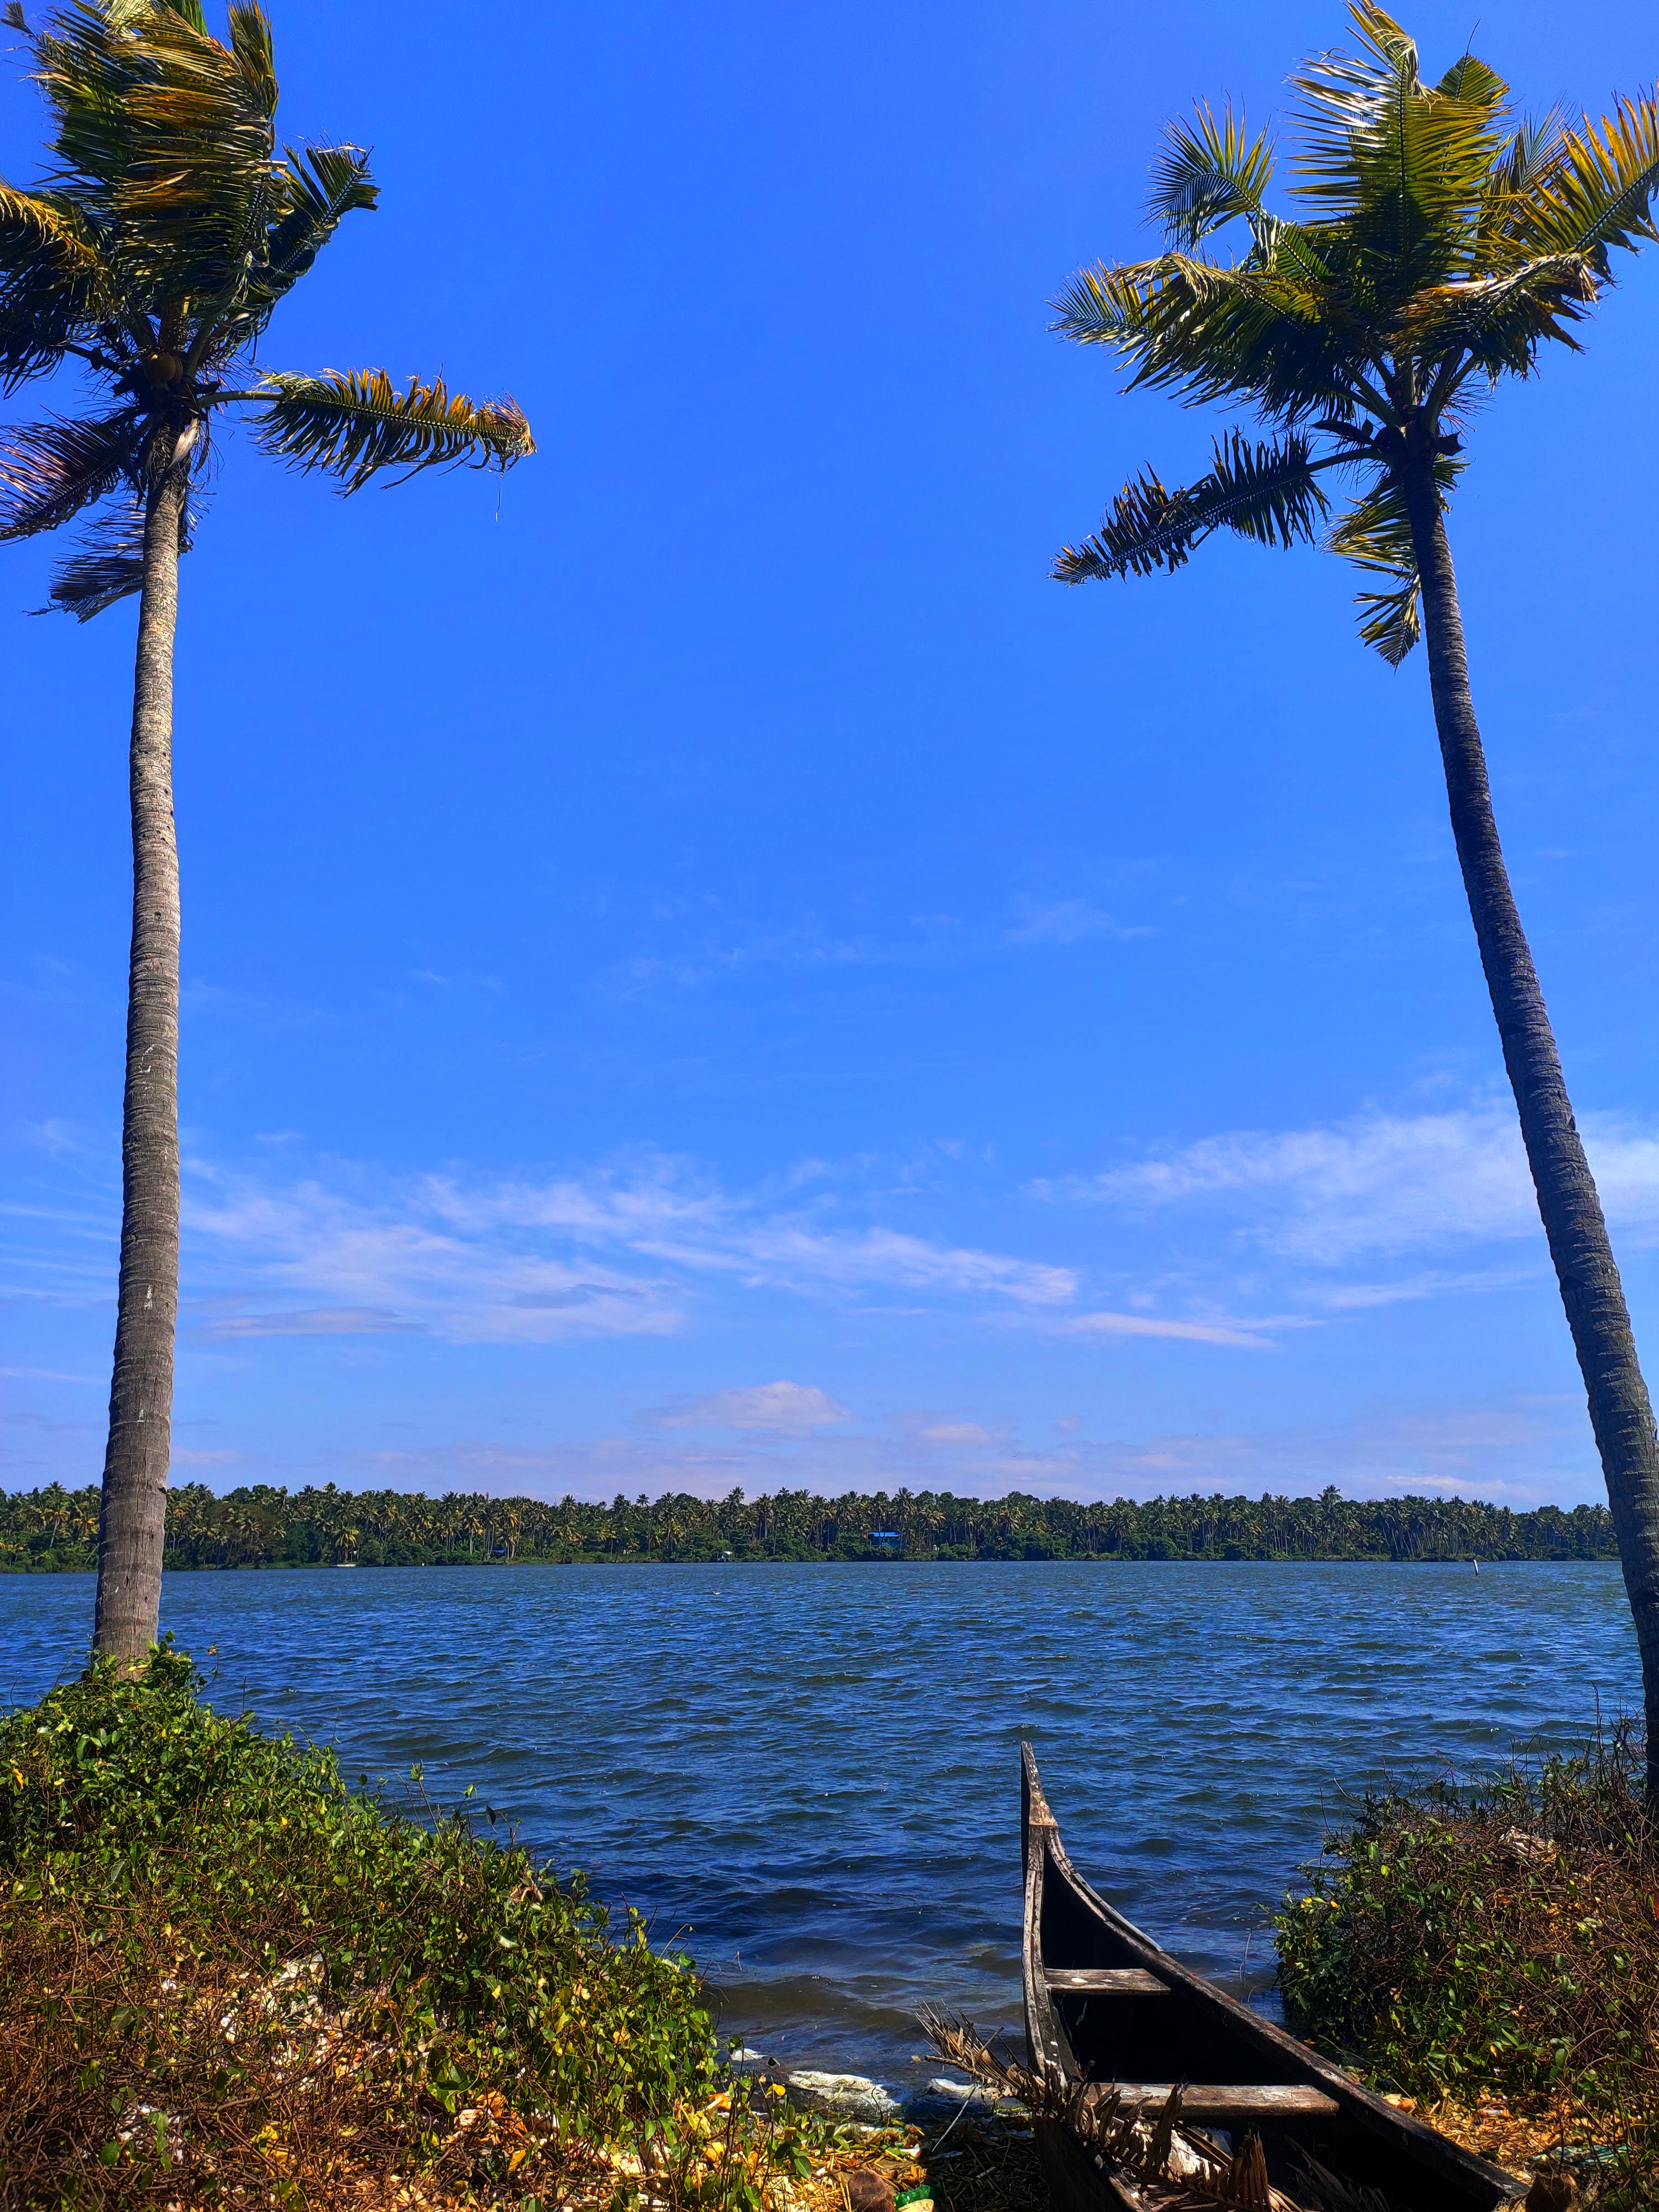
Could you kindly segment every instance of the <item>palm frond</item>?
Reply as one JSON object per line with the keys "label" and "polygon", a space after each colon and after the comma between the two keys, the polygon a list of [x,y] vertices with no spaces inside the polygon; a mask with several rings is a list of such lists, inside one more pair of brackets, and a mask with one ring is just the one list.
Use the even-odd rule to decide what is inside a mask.
{"label": "palm frond", "polygon": [[1273,167],[1273,155],[1266,131],[1247,140],[1243,114],[1236,119],[1230,102],[1218,120],[1206,104],[1200,104],[1191,122],[1172,121],[1165,127],[1164,149],[1152,173],[1147,208],[1176,246],[1190,251],[1211,231],[1237,216],[1259,216]]}
{"label": "palm frond", "polygon": [[[1356,594],[1361,640],[1397,667],[1417,644],[1420,633],[1420,584],[1404,488],[1393,474],[1380,477],[1356,500],[1328,534],[1325,547],[1367,571],[1393,579],[1388,588]],[[1451,456],[1440,456],[1435,465],[1436,485],[1443,505],[1464,464]]]}
{"label": "palm frond", "polygon": [[1507,108],[1510,87],[1480,58],[1467,52],[1438,81],[1434,89],[1440,95],[1494,115]]}
{"label": "palm frond", "polygon": [[232,5],[228,46],[206,34],[198,8],[157,0],[76,0],[34,42],[38,79],[54,112],[58,181],[107,222],[136,304],[153,311],[164,301],[188,296],[198,307],[234,295],[246,276],[247,255],[275,213],[274,115],[276,96],[268,22],[257,6]]}
{"label": "palm frond", "polygon": [[1350,9],[1364,52],[1320,56],[1293,81],[1304,96],[1302,147],[1296,161],[1297,192],[1346,228],[1380,301],[1406,300],[1421,283],[1444,281],[1461,268],[1501,144],[1501,114],[1508,90],[1492,72],[1469,55],[1435,88],[1422,82],[1416,45],[1383,9],[1360,0]]}
{"label": "palm frond", "polygon": [[1258,265],[1229,266],[1175,252],[1139,265],[1082,271],[1056,300],[1055,331],[1080,343],[1111,343],[1133,368],[1129,386],[1175,389],[1188,404],[1246,397],[1284,422],[1353,401],[1358,370],[1376,350],[1373,336],[1352,320],[1340,284],[1326,281],[1318,248],[1323,233],[1298,227],[1276,225]]}
{"label": "palm frond", "polygon": [[278,187],[273,123],[278,92],[271,61],[269,21],[257,7],[236,4],[230,9],[230,46],[196,32],[184,17],[153,7],[141,35],[148,67],[129,95],[126,162],[112,201],[136,258],[147,267],[160,295],[233,301],[246,280],[248,258],[273,216]]}
{"label": "palm frond", "polygon": [[1580,350],[1565,325],[1583,319],[1599,295],[1595,270],[1586,256],[1564,253],[1530,260],[1504,276],[1423,289],[1411,303],[1400,327],[1414,350],[1425,356],[1464,353],[1474,365],[1493,377],[1505,371],[1524,375],[1531,370],[1539,344],[1548,339]]}
{"label": "palm frond", "polygon": [[395,466],[410,475],[425,468],[464,465],[506,469],[536,451],[527,420],[510,397],[476,404],[463,394],[451,394],[441,379],[426,385],[413,378],[406,392],[398,392],[384,371],[324,372],[316,375],[276,373],[264,380],[264,408],[252,426],[260,449],[302,470],[319,469],[343,479],[348,493],[362,488],[379,471]]}
{"label": "palm frond", "polygon": [[250,304],[266,313],[307,271],[347,212],[374,209],[379,191],[368,174],[368,154],[353,145],[287,147],[278,186],[283,212],[269,231],[250,283]]}
{"label": "palm frond", "polygon": [[0,540],[21,539],[58,527],[97,500],[107,495],[132,466],[142,418],[137,410],[130,408],[96,420],[51,419],[0,434]]}
{"label": "palm frond", "polygon": [[1534,190],[1559,159],[1563,139],[1563,117],[1553,108],[1539,117],[1522,118],[1492,168],[1475,226],[1472,270],[1498,274],[1517,251],[1525,258],[1527,248],[1510,244],[1517,233],[1523,233]]}
{"label": "palm frond", "polygon": [[1145,301],[1170,265],[1167,256],[1137,264],[1100,265],[1081,270],[1049,303],[1056,316],[1050,330],[1077,343],[1121,344],[1139,329],[1143,319]]}
{"label": "palm frond", "polygon": [[1399,667],[1419,642],[1421,629],[1420,583],[1415,566],[1390,590],[1362,592],[1355,595],[1355,605],[1359,611],[1358,633],[1361,641],[1377,652],[1391,667]]}
{"label": "palm frond", "polygon": [[1651,94],[1616,100],[1614,113],[1593,125],[1586,115],[1577,131],[1563,131],[1554,159],[1517,208],[1514,229],[1524,246],[1534,253],[1559,252],[1591,257],[1604,275],[1608,248],[1635,249],[1638,242],[1659,240],[1652,212],[1652,200],[1659,185],[1659,105]]}
{"label": "palm frond", "polygon": [[1253,445],[1237,430],[1214,443],[1212,471],[1190,486],[1170,493],[1151,471],[1127,485],[1114,501],[1098,533],[1079,546],[1063,548],[1052,573],[1066,583],[1178,569],[1198,544],[1222,526],[1257,543],[1284,546],[1310,541],[1328,508],[1306,441],[1292,434],[1279,443]]}
{"label": "palm frond", "polygon": [[31,34],[38,83],[55,118],[56,178],[78,202],[106,213],[125,167],[129,133],[126,100],[147,68],[129,17],[149,15],[150,8],[100,8],[91,0],[77,0],[55,19],[56,28]]}
{"label": "palm frond", "polygon": [[58,364],[68,344],[107,313],[108,289],[104,263],[83,214],[61,195],[21,192],[0,180],[0,389],[6,390]]}
{"label": "palm frond", "polygon": [[[87,532],[80,550],[63,561],[53,574],[47,607],[33,611],[39,613],[64,611],[83,623],[143,588],[144,568],[145,512],[143,501],[136,501],[98,519]],[[192,518],[188,500],[180,507],[178,550],[181,556],[192,548]]]}

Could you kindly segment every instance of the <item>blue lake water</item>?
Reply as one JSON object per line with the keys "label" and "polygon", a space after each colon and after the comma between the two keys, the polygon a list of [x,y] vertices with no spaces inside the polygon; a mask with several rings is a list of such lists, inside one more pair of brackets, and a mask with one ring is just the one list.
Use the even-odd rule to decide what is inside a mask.
{"label": "blue lake water", "polygon": [[[1466,1566],[1004,1563],[824,1566],[512,1568],[176,1574],[167,1578],[162,1620],[199,1659],[216,1644],[217,1698],[339,1747],[349,1772],[398,1778],[420,1760],[434,1796],[453,1801],[470,1782],[561,1868],[586,1868],[600,1894],[643,1909],[660,1941],[680,1934],[720,1995],[724,2027],[787,2063],[847,2066],[903,2086],[919,2050],[913,2011],[924,2000],[964,2008],[987,2029],[1018,2025],[1018,1742],[1030,1737],[1073,1860],[1134,1919],[1201,1969],[1265,1992],[1273,1965],[1265,1916],[1353,1790],[1499,1760],[1517,1738],[1566,1741],[1602,1713],[1640,1707],[1635,1644],[1617,1568],[1608,1563]],[[91,1618],[90,1577],[0,1577],[0,1693],[28,1701],[82,1662]]]}

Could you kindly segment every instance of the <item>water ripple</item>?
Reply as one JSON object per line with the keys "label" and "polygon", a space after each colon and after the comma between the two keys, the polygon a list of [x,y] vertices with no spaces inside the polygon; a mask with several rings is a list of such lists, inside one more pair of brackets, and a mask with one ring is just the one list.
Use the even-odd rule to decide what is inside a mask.
{"label": "water ripple", "polygon": [[[897,1563],[876,1566],[324,1571],[169,1576],[163,1618],[198,1656],[216,1644],[220,1702],[248,1698],[267,1723],[339,1744],[348,1771],[398,1778],[418,1760],[435,1796],[453,1800],[470,1781],[543,1854],[590,1871],[601,1894],[639,1905],[663,1940],[683,1934],[721,1997],[726,2025],[790,2062],[849,2064],[902,2080],[917,2043],[910,2014],[927,1998],[965,2005],[988,2027],[1018,2025],[1018,1741],[1032,1738],[1073,1855],[1128,1912],[1194,1963],[1249,1990],[1271,1978],[1263,1917],[1351,1791],[1491,1759],[1534,1731],[1564,1742],[1594,1717],[1638,1702],[1635,1648],[1617,1567],[1607,1563],[1486,1567]],[[8,1693],[28,1700],[78,1664],[90,1618],[90,1578],[74,1575],[0,1582]]]}

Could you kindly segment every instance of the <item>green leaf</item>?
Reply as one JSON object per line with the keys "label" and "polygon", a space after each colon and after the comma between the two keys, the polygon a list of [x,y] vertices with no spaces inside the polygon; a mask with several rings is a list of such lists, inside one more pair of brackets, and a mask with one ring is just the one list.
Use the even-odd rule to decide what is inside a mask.
{"label": "green leaf", "polygon": [[319,469],[342,478],[348,493],[362,488],[375,473],[392,466],[411,475],[425,468],[465,465],[506,470],[536,451],[527,421],[511,397],[475,404],[463,394],[451,394],[441,379],[424,385],[413,378],[406,392],[398,392],[384,371],[324,372],[315,376],[278,372],[264,379],[265,406],[252,426],[260,449],[302,470]]}
{"label": "green leaf", "polygon": [[1236,120],[1230,103],[1218,121],[1206,104],[1199,104],[1193,122],[1173,121],[1165,127],[1164,150],[1153,171],[1147,211],[1162,223],[1176,245],[1189,250],[1211,231],[1236,216],[1258,215],[1273,167],[1272,150],[1265,131],[1247,140],[1243,115]]}
{"label": "green leaf", "polygon": [[1170,253],[1151,263],[1083,271],[1055,301],[1057,331],[1078,342],[1112,343],[1133,368],[1130,386],[1175,389],[1189,403],[1247,396],[1286,423],[1319,409],[1352,404],[1355,368],[1370,365],[1367,337],[1345,313],[1340,289],[1321,253],[1328,240],[1300,226],[1273,226],[1266,242],[1273,259],[1231,268],[1182,253]]}
{"label": "green leaf", "polygon": [[113,489],[133,464],[142,421],[137,410],[129,407],[101,419],[79,421],[53,418],[0,434],[0,540],[20,539],[56,528]]}
{"label": "green leaf", "polygon": [[121,269],[131,307],[151,313],[186,295],[202,306],[234,295],[246,275],[246,257],[273,215],[275,82],[268,21],[256,7],[233,5],[228,46],[206,33],[198,9],[147,0],[100,6],[82,2],[35,42],[39,81],[56,115],[58,181],[109,233],[111,260]]}
{"label": "green leaf", "polygon": [[[1357,593],[1360,638],[1396,667],[1412,651],[1420,635],[1420,586],[1414,545],[1403,487],[1391,473],[1380,477],[1352,504],[1326,539],[1327,550],[1350,560],[1363,569],[1389,576],[1394,580],[1387,589]],[[1465,464],[1451,456],[1441,456],[1436,463],[1436,483],[1443,505]]]}
{"label": "green leaf", "polygon": [[1288,546],[1311,540],[1328,505],[1313,473],[1309,446],[1300,436],[1254,446],[1237,430],[1226,440],[1215,441],[1211,472],[1190,486],[1170,494],[1150,471],[1125,488],[1114,502],[1099,532],[1079,546],[1064,548],[1053,572],[1057,580],[1073,584],[1091,579],[1174,571],[1184,564],[1197,544],[1223,526],[1259,544]]}
{"label": "green leaf", "polygon": [[1514,228],[1518,240],[1534,252],[1593,256],[1603,272],[1608,247],[1635,250],[1638,242],[1658,240],[1651,204],[1659,183],[1659,106],[1651,96],[1617,100],[1614,113],[1593,125],[1586,115],[1579,130],[1562,131],[1553,160],[1517,210]]}
{"label": "green leaf", "polygon": [[1342,222],[1380,307],[1407,299],[1422,283],[1444,280],[1461,267],[1500,144],[1499,121],[1508,88],[1471,56],[1436,88],[1422,82],[1415,43],[1383,10],[1362,0],[1349,9],[1363,52],[1321,56],[1292,81],[1304,97],[1297,190],[1327,218]]}
{"label": "green leaf", "polygon": [[109,307],[109,289],[95,237],[75,202],[58,193],[24,193],[0,181],[0,389],[9,391],[21,381],[57,367],[69,343],[96,325]]}
{"label": "green leaf", "polygon": [[250,290],[252,299],[268,311],[309,269],[347,212],[374,209],[379,191],[368,173],[368,154],[352,145],[286,149],[287,160],[279,180],[285,211],[267,234],[262,265],[256,265]]}
{"label": "green leaf", "polygon": [[1560,253],[1529,261],[1504,275],[1423,289],[1412,301],[1399,324],[1403,337],[1423,356],[1467,355],[1470,362],[1493,377],[1505,371],[1525,375],[1532,368],[1539,344],[1548,339],[1580,350],[1566,325],[1583,319],[1599,295],[1592,261],[1582,254]]}

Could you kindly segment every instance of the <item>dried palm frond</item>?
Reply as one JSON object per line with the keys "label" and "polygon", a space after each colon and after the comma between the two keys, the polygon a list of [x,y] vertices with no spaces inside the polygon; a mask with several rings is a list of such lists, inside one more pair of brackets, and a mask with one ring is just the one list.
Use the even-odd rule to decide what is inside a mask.
{"label": "dried palm frond", "polygon": [[1261,2136],[1248,2133],[1230,2156],[1212,2136],[1182,2120],[1183,2084],[1176,2084],[1156,2111],[1126,2100],[1120,2087],[1102,2081],[1066,2085],[1055,2071],[1024,2066],[997,2051],[966,2017],[927,2007],[918,2014],[919,2023],[942,2057],[970,2077],[1026,2106],[1035,2117],[1060,2124],[1080,2143],[1131,2180],[1150,2212],[1394,2212],[1381,2193],[1333,2174],[1310,2158],[1304,2158],[1304,2185],[1293,2197],[1271,2183]]}
{"label": "dried palm frond", "polygon": [[[142,589],[144,578],[145,519],[142,501],[99,516],[83,535],[80,549],[60,562],[54,573],[47,605],[33,612],[64,611],[83,623]],[[188,498],[179,507],[177,549],[181,556],[191,550],[193,515]]]}
{"label": "dried palm frond", "polygon": [[358,490],[378,470],[392,465],[412,474],[424,468],[464,465],[506,469],[536,450],[524,414],[510,398],[477,403],[448,390],[441,378],[425,385],[413,378],[406,392],[398,392],[384,371],[343,372],[326,370],[316,376],[274,372],[264,379],[260,393],[265,410],[253,424],[256,441],[264,451],[302,470],[320,469],[342,477],[348,491]]}
{"label": "dried palm frond", "polygon": [[1299,2192],[1312,2212],[1391,2212],[1388,2202],[1381,2192],[1332,2173],[1309,2153],[1302,2154]]}
{"label": "dried palm frond", "polygon": [[0,434],[0,539],[20,539],[55,529],[112,491],[133,465],[140,422],[137,410],[128,406],[106,417],[80,421],[53,417]]}

